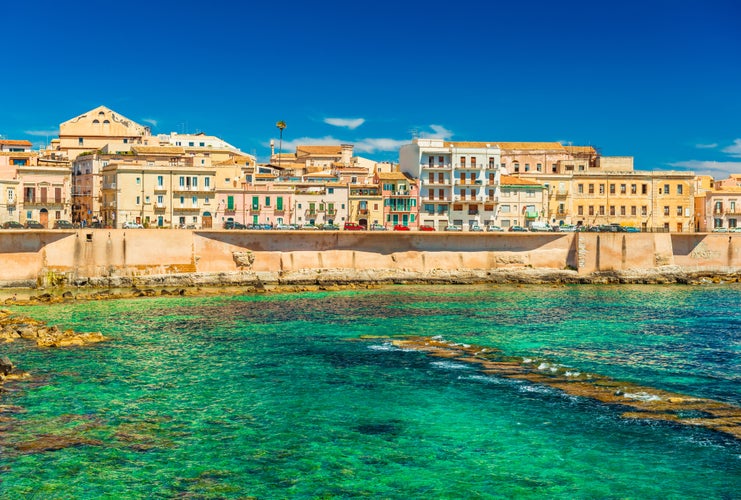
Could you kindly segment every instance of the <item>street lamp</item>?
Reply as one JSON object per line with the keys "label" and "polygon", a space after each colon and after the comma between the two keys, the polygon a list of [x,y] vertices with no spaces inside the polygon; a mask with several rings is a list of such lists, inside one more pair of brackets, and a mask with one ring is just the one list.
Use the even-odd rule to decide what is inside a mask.
{"label": "street lamp", "polygon": [[286,123],[281,120],[276,123],[276,127],[278,128],[280,132],[279,147],[279,154],[278,160],[279,171],[280,169],[281,163],[282,149],[282,137],[283,131],[286,127]]}

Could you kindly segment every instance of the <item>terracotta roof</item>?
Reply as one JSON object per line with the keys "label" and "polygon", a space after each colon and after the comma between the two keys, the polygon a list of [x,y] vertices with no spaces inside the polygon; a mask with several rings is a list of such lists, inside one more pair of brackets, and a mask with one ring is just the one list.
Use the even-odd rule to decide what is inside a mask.
{"label": "terracotta roof", "polygon": [[384,173],[379,173],[378,176],[379,180],[409,180],[409,179],[404,173],[394,171],[396,172]]}
{"label": "terracotta roof", "polygon": [[538,182],[518,177],[506,175],[502,175],[500,179],[500,185],[509,185],[532,186],[542,186],[542,184]]}
{"label": "terracotta roof", "polygon": [[567,151],[572,154],[579,153],[596,154],[595,148],[591,146],[563,146]]}
{"label": "terracotta roof", "polygon": [[181,155],[185,153],[184,148],[180,147],[172,146],[132,146],[131,150],[139,154],[179,154]]}
{"label": "terracotta roof", "polygon": [[299,151],[305,153],[318,155],[331,156],[341,155],[342,151],[341,146],[337,145],[335,146],[325,146],[305,145],[301,145],[296,147],[297,155]]}
{"label": "terracotta roof", "polygon": [[31,142],[27,140],[0,140],[0,144],[5,145],[27,146],[29,147],[33,146]]}

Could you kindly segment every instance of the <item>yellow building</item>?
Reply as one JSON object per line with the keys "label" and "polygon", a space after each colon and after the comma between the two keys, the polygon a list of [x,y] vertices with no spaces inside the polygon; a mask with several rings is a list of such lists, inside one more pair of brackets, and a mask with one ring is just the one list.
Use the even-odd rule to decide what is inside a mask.
{"label": "yellow building", "polygon": [[349,206],[348,221],[357,223],[367,228],[374,224],[378,224],[383,225],[384,218],[383,205],[383,197],[380,186],[376,184],[349,184]]}
{"label": "yellow building", "polygon": [[496,214],[491,221],[487,221],[487,225],[501,226],[504,230],[514,226],[528,227],[535,221],[546,222],[544,203],[546,199],[546,190],[544,185],[532,180],[502,174],[500,182],[500,191]]}

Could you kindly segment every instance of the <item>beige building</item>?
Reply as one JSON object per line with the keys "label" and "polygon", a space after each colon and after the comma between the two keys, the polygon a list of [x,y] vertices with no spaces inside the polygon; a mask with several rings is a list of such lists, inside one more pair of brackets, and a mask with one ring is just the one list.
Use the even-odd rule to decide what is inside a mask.
{"label": "beige building", "polygon": [[70,160],[74,160],[80,153],[99,150],[107,146],[108,151],[128,150],[132,145],[155,146],[159,144],[157,139],[152,137],[149,127],[141,125],[115,112],[104,106],[100,106],[60,124],[58,142],[53,142],[53,150]]}
{"label": "beige building", "polygon": [[182,148],[139,147],[132,149],[133,155],[114,155],[101,170],[102,188],[101,218],[104,225],[121,228],[125,222],[142,224],[146,227],[176,228],[180,227],[211,228],[217,205],[215,194],[216,169],[210,165],[210,158],[199,155],[187,156],[180,154]]}
{"label": "beige building", "polygon": [[312,225],[319,226],[327,224],[341,225],[348,220],[348,185],[335,182],[304,182],[295,185],[294,198],[295,207],[293,211],[294,219],[291,223],[301,226],[306,225]]}
{"label": "beige building", "polygon": [[485,224],[499,226],[505,230],[515,226],[528,227],[535,221],[546,222],[546,211],[543,204],[547,198],[545,186],[535,181],[508,175],[501,175],[500,190],[496,211]]}

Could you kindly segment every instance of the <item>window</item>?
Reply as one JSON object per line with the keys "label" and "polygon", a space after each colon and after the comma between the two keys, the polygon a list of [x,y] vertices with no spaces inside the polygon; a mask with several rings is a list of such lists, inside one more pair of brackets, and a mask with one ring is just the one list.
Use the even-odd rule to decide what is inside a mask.
{"label": "window", "polygon": [[158,195],[157,198],[157,203],[158,207],[162,207],[164,204],[164,196],[162,195]]}
{"label": "window", "polygon": [[195,196],[193,196],[191,202],[192,200],[192,207],[197,207],[197,197]]}
{"label": "window", "polygon": [[609,193],[611,194],[615,194],[616,192],[615,184],[610,184],[609,189]]}
{"label": "window", "polygon": [[259,197],[257,196],[253,196],[252,199],[252,210],[258,210],[259,208]]}
{"label": "window", "polygon": [[[181,176],[179,178],[179,185],[182,189],[185,185],[185,177]],[[228,182],[228,179],[227,180]]]}
{"label": "window", "polygon": [[79,139],[78,137],[78,145],[81,146],[83,145],[84,141],[84,139],[80,137]]}
{"label": "window", "polygon": [[641,194],[645,195],[648,194],[648,185],[646,184],[642,184]]}
{"label": "window", "polygon": [[670,194],[670,188],[669,184],[665,184],[664,187],[664,194],[666,194],[666,195]]}
{"label": "window", "polygon": [[683,210],[682,206],[677,206],[676,209],[676,215],[681,217],[682,216]]}
{"label": "window", "polygon": [[163,175],[162,177],[161,175],[157,177],[157,186],[161,188],[162,186],[163,188]]}
{"label": "window", "polygon": [[678,195],[682,195],[683,193],[683,187],[680,183],[678,186],[677,184],[677,193]]}
{"label": "window", "polygon": [[594,194],[594,184],[589,184],[588,186],[588,190],[589,194]]}
{"label": "window", "polygon": [[531,164],[527,163],[525,165],[525,172],[529,172],[530,170],[530,165]]}
{"label": "window", "polygon": [[646,207],[645,205],[641,207],[641,216],[647,216],[647,205]]}
{"label": "window", "polygon": [[471,168],[475,168],[476,166],[476,159],[475,157],[471,157]]}
{"label": "window", "polygon": [[500,208],[500,212],[503,213],[509,213],[510,211],[510,205],[502,205]]}
{"label": "window", "polygon": [[136,205],[139,205],[140,203],[140,196],[137,196],[136,199]]}
{"label": "window", "polygon": [[271,198],[266,196],[265,199],[265,207],[270,207],[271,203]]}
{"label": "window", "polygon": [[611,205],[610,204],[609,211],[610,216],[614,216],[616,215],[615,206]]}
{"label": "window", "polygon": [[626,194],[627,192],[627,185],[625,184],[620,184],[620,194]]}
{"label": "window", "polygon": [[637,214],[637,207],[635,206],[631,206],[631,216],[636,216]]}
{"label": "window", "polygon": [[279,211],[283,210],[283,197],[277,197],[276,204],[276,209]]}
{"label": "window", "polygon": [[209,188],[210,186],[210,177],[205,177],[204,180],[204,184],[205,188]]}
{"label": "window", "polygon": [[578,168],[579,171],[584,171],[585,169],[584,165],[579,165]]}
{"label": "window", "polygon": [[146,196],[145,197],[145,203],[148,204],[150,203],[150,196],[148,195]]}
{"label": "window", "polygon": [[227,210],[234,210],[234,196],[228,196],[227,199]]}
{"label": "window", "polygon": [[620,214],[621,216],[625,216],[626,214],[626,206],[621,206],[620,209]]}
{"label": "window", "polygon": [[328,191],[328,194],[334,194],[334,188],[329,187],[327,191]]}
{"label": "window", "polygon": [[600,205],[599,208],[599,215],[603,216],[604,214],[605,216],[605,207],[604,205]]}
{"label": "window", "polygon": [[557,173],[557,164],[552,164],[552,173]]}
{"label": "window", "polygon": [[579,194],[583,194],[584,190],[584,188],[583,184],[578,184],[577,187],[577,191]]}
{"label": "window", "polygon": [[670,214],[670,207],[668,206],[664,206],[664,214],[665,216],[669,216]]}
{"label": "window", "polygon": [[141,179],[140,177],[136,177],[136,184],[139,185],[141,184]]}
{"label": "window", "polygon": [[631,184],[631,194],[637,194],[637,185],[635,184]]}
{"label": "window", "polygon": [[192,179],[191,186],[195,188],[198,184],[198,178],[194,176]]}
{"label": "window", "polygon": [[460,167],[464,167],[465,169],[466,163],[466,158],[465,156],[461,156],[460,159]]}
{"label": "window", "polygon": [[595,215],[594,214],[594,206],[589,206],[588,209],[588,214],[591,216]]}
{"label": "window", "polygon": [[542,172],[542,164],[537,162],[536,167],[537,172]]}
{"label": "window", "polygon": [[514,168],[514,172],[519,172],[519,163],[514,163],[513,168]]}
{"label": "window", "polygon": [[601,195],[605,194],[605,188],[604,184],[599,184],[599,194]]}
{"label": "window", "polygon": [[488,166],[490,169],[494,169],[495,167],[495,159],[490,157]]}

